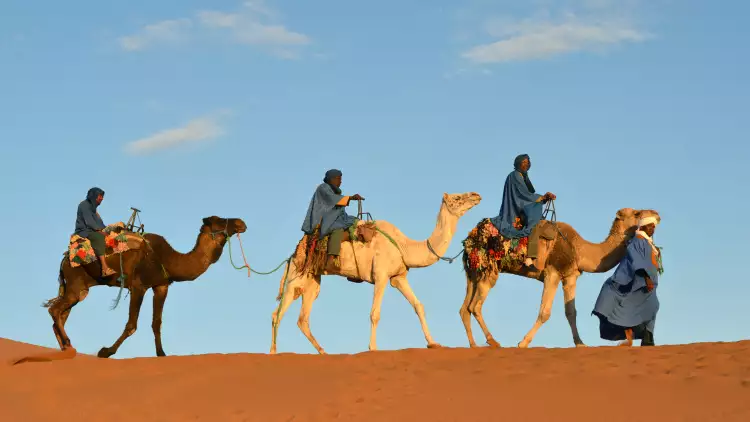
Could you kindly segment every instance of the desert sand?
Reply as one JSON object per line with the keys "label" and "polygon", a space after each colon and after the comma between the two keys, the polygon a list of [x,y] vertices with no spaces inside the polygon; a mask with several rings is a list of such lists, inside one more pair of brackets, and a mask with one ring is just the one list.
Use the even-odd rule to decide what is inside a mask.
{"label": "desert sand", "polygon": [[750,341],[636,348],[604,347],[580,349],[454,348],[367,352],[355,355],[259,354],[220,354],[107,360],[80,354],[70,360],[12,365],[6,362],[23,355],[44,352],[44,348],[0,339],[0,421],[296,421],[563,421],[750,421]]}

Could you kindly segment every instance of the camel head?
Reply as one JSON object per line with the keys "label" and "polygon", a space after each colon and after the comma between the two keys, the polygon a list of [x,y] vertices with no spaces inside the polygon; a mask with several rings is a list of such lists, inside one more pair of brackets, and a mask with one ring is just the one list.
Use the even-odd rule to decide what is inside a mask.
{"label": "camel head", "polygon": [[203,225],[201,228],[201,233],[211,234],[215,235],[228,233],[228,237],[238,233],[243,233],[248,229],[245,223],[242,219],[236,218],[223,218],[216,216],[203,218]]}
{"label": "camel head", "polygon": [[616,220],[619,224],[618,225],[624,233],[630,236],[634,235],[639,220],[646,217],[655,216],[659,222],[660,220],[660,215],[654,210],[637,210],[630,208],[623,208],[617,211]]}
{"label": "camel head", "polygon": [[469,210],[480,203],[482,198],[478,193],[472,192],[466,192],[468,193],[456,194],[450,194],[444,193],[443,198],[443,202],[450,212],[460,218]]}

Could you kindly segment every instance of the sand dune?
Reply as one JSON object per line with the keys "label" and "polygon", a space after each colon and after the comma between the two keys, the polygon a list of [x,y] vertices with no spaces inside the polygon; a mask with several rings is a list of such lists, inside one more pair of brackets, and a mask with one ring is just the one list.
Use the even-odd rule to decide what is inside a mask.
{"label": "sand dune", "polygon": [[[387,420],[450,421],[653,421],[750,421],[750,341],[627,349],[614,347],[579,349],[475,349],[409,350],[329,356],[283,354],[275,356],[247,354],[209,355],[108,360],[80,355],[73,360],[0,366],[0,420],[25,421],[67,420],[86,421],[383,421]],[[0,344],[0,357],[9,358],[22,354],[37,353],[44,348],[4,340]]]}

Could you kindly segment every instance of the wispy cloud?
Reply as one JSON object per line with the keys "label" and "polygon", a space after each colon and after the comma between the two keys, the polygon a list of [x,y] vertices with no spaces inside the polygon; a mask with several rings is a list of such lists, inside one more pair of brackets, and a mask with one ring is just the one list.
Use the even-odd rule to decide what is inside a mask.
{"label": "wispy cloud", "polygon": [[223,31],[229,33],[232,41],[241,44],[267,48],[273,54],[282,58],[296,58],[300,55],[297,49],[312,42],[309,36],[289,29],[279,22],[279,13],[259,0],[245,2],[237,11],[231,13],[217,10],[201,10],[196,12],[194,18],[186,18],[164,21],[146,26],[134,35],[120,38],[120,44],[127,51],[141,50],[153,45],[162,44],[169,42],[173,43],[186,38],[189,28],[192,35],[198,35],[201,29],[207,32]]}
{"label": "wispy cloud", "polygon": [[127,143],[124,148],[125,152],[134,155],[146,155],[157,151],[181,147],[187,144],[195,144],[214,140],[221,136],[225,133],[218,120],[218,116],[223,113],[217,113],[216,115],[206,116],[194,119],[182,126],[163,130],[146,137]]}
{"label": "wispy cloud", "polygon": [[496,41],[476,45],[462,52],[461,56],[471,62],[483,64],[543,59],[566,53],[581,51],[600,51],[619,44],[643,42],[651,38],[650,34],[636,27],[625,14],[621,14],[621,10],[613,8],[623,6],[608,0],[581,0],[580,8],[584,15],[568,12],[563,13],[561,18],[553,19],[545,8],[534,17],[521,20],[507,17],[490,19],[484,26],[485,33]]}
{"label": "wispy cloud", "polygon": [[188,32],[192,25],[191,19],[181,18],[183,19],[166,20],[144,26],[139,31],[132,35],[119,38],[120,45],[124,50],[131,51],[135,51],[142,50],[155,45],[164,44],[175,44],[186,39]]}

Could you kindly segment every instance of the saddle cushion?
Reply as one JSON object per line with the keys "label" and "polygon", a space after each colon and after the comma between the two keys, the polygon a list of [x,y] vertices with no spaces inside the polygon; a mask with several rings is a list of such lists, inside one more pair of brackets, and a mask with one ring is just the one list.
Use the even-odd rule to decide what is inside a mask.
{"label": "saddle cushion", "polygon": [[[497,271],[501,269],[516,271],[521,269],[527,253],[528,241],[527,237],[511,239],[503,237],[487,217],[479,222],[462,243],[464,248],[463,262],[465,271],[474,276],[479,277],[487,271]],[[517,220],[516,225],[521,224]]]}
{"label": "saddle cushion", "polygon": [[[317,226],[311,235],[304,234],[298,243],[296,250],[292,259],[300,272],[305,271],[312,275],[321,275],[327,264],[328,254],[327,254],[330,235],[326,235],[321,239],[319,239],[319,226]],[[374,222],[358,220],[347,230],[345,230],[342,240],[342,245],[347,242],[355,241],[369,243],[377,233],[377,230]]]}
{"label": "saddle cushion", "polygon": [[[118,222],[108,226],[104,229],[105,235],[105,257],[125,252],[132,249],[139,249],[145,240],[140,236],[134,233],[126,231],[124,223]],[[89,240],[74,234],[70,238],[67,253],[72,268],[88,264],[97,260],[97,257]]]}

